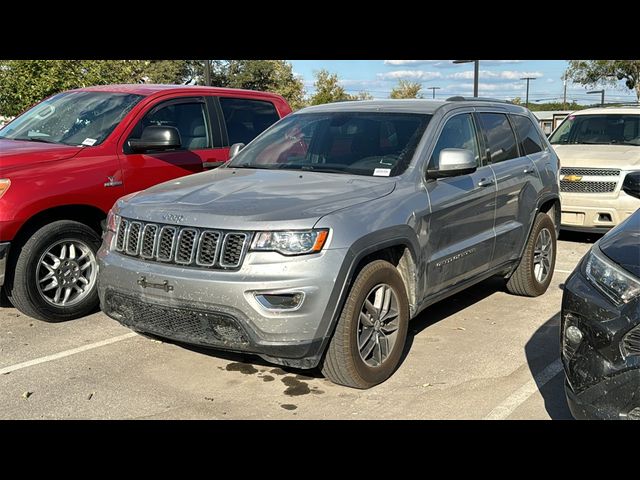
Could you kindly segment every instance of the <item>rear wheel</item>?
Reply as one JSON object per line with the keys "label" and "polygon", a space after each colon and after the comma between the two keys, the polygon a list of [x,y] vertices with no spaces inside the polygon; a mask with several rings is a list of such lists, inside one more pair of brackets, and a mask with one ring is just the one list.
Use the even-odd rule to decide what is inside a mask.
{"label": "rear wheel", "polygon": [[556,241],[555,228],[552,220],[546,213],[539,213],[536,218],[522,258],[518,267],[507,282],[507,290],[511,293],[518,295],[534,297],[544,294],[552,280],[556,257]]}
{"label": "rear wheel", "polygon": [[384,381],[392,375],[400,361],[406,338],[409,316],[408,300],[403,281],[396,268],[391,264],[382,260],[377,260],[363,267],[353,284],[332,338],[322,365],[322,373],[333,382],[355,388],[369,388]]}
{"label": "rear wheel", "polygon": [[46,225],[35,232],[31,238],[23,245],[16,261],[11,284],[8,291],[11,301],[16,308],[27,315],[44,321],[55,322],[74,319],[86,315],[94,310],[98,304],[98,298],[96,286],[97,268],[96,254],[100,244],[100,238],[95,231],[83,224],[75,221],[62,220]]}

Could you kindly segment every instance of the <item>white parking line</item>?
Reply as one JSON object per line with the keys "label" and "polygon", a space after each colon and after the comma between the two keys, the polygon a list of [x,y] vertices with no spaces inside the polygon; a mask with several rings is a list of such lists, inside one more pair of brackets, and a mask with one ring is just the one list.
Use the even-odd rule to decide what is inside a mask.
{"label": "white parking line", "polygon": [[559,373],[563,370],[562,361],[558,359],[549,365],[531,380],[526,383],[492,410],[484,419],[489,420],[500,420],[508,418],[516,409],[537,391],[539,390]]}
{"label": "white parking line", "polygon": [[572,271],[559,269],[555,269],[554,272],[563,273],[572,273]]}
{"label": "white parking line", "polygon": [[31,360],[3,368],[0,368],[0,375],[12,372],[32,366],[62,358],[93,349],[111,344],[137,336],[135,332],[131,332],[126,334],[108,339],[61,352]]}

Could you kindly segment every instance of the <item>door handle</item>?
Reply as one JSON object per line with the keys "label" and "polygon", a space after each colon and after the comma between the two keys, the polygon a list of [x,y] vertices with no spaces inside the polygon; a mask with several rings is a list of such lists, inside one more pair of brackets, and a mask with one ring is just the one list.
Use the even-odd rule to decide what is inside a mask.
{"label": "door handle", "polygon": [[481,187],[485,187],[493,185],[495,183],[493,178],[483,178],[478,182],[478,186]]}
{"label": "door handle", "polygon": [[535,168],[533,167],[526,167],[523,171],[524,174],[531,174],[535,173]]}

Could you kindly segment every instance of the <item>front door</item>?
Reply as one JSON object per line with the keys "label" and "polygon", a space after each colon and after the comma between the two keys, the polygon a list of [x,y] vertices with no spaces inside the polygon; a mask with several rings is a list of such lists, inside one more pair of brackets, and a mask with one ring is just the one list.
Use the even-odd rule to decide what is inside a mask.
{"label": "front door", "polygon": [[449,118],[444,125],[430,160],[430,165],[437,165],[440,151],[446,148],[461,148],[471,150],[480,165],[474,173],[426,181],[426,187],[431,201],[431,212],[427,230],[427,271],[425,291],[426,295],[434,294],[478,274],[488,268],[494,246],[494,217],[496,194],[495,178],[490,166],[482,164],[477,132],[472,113],[462,113]]}
{"label": "front door", "polygon": [[[136,125],[127,137],[122,146],[122,168],[124,172],[124,183],[126,192],[131,193],[179,177],[203,171],[203,164],[210,160],[213,145],[207,105],[202,97],[193,98],[189,97],[170,100],[162,102],[152,107]],[[132,152],[127,145],[127,140],[133,138],[139,138],[144,128],[150,125],[172,126],[177,128],[180,133],[182,148],[170,151],[141,153]]]}

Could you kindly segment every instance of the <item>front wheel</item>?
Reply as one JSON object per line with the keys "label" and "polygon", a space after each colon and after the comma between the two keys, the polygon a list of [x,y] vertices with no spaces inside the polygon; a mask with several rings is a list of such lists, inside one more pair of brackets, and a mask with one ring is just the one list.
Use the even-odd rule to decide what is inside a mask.
{"label": "front wheel", "polygon": [[62,220],[48,224],[36,231],[33,235],[22,247],[17,259],[10,288],[8,292],[12,303],[18,310],[31,317],[50,322],[57,322],[78,318],[91,312],[99,305],[96,285],[97,269],[96,253],[100,245],[100,238],[95,231],[83,224],[75,221]]}
{"label": "front wheel", "polygon": [[555,227],[550,217],[544,213],[539,213],[536,218],[519,265],[507,282],[507,290],[511,293],[518,295],[533,297],[541,295],[545,293],[552,279],[556,258],[556,242]]}
{"label": "front wheel", "polygon": [[355,388],[366,389],[382,382],[391,376],[400,362],[406,338],[409,318],[409,310],[407,296],[403,280],[395,267],[387,261],[377,260],[365,266],[360,272],[352,286],[326,353],[321,369],[324,376],[335,383]]}

